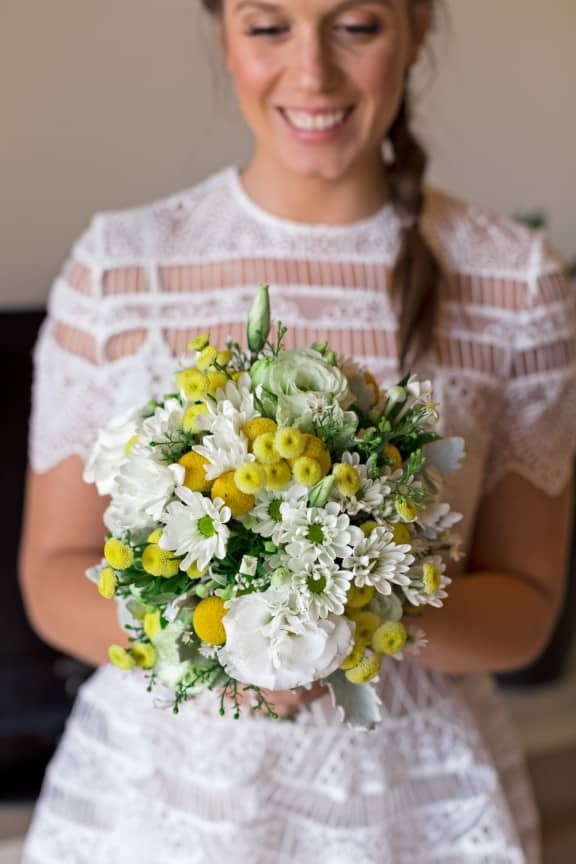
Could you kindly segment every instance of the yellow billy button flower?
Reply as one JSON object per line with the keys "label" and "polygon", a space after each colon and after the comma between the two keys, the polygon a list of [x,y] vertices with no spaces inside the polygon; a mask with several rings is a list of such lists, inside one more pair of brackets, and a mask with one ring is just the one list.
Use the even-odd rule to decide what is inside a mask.
{"label": "yellow billy button flower", "polygon": [[355,635],[354,639],[355,643],[361,644],[365,647],[370,644],[373,636],[376,631],[382,623],[380,617],[374,613],[369,611],[356,611],[351,618],[356,624]]}
{"label": "yellow billy button flower", "polygon": [[199,335],[191,340],[187,345],[188,350],[195,351],[202,351],[209,343],[210,338],[210,334],[207,332]]}
{"label": "yellow billy button flower", "polygon": [[323,475],[321,466],[318,460],[307,456],[301,456],[294,461],[293,468],[294,479],[300,484],[309,487],[313,486],[321,480]]}
{"label": "yellow billy button flower", "polygon": [[225,372],[220,371],[207,372],[207,376],[209,388],[209,393],[214,394],[219,389],[224,389],[229,379]]}
{"label": "yellow billy button flower", "polygon": [[263,467],[256,462],[246,462],[237,468],[234,473],[234,482],[237,488],[243,493],[247,495],[253,495],[263,490],[266,482],[266,474]]}
{"label": "yellow billy button flower", "polygon": [[333,466],[332,472],[335,478],[337,488],[340,493],[346,497],[351,497],[357,493],[361,483],[360,477],[357,471],[353,466],[346,463],[338,463]]}
{"label": "yellow billy button flower", "polygon": [[257,460],[263,464],[268,465],[277,463],[282,458],[275,445],[276,435],[272,432],[260,434],[253,442],[252,449]]}
{"label": "yellow billy button flower", "polygon": [[303,454],[306,444],[306,436],[299,430],[292,427],[286,427],[277,430],[275,441],[276,448],[281,457],[285,459],[294,459]]}
{"label": "yellow billy button flower", "polygon": [[126,649],[121,646],[116,644],[111,644],[108,649],[108,657],[112,664],[123,670],[129,670],[133,668],[135,664],[135,662]]}
{"label": "yellow billy button flower", "polygon": [[215,481],[212,486],[211,493],[212,500],[218,498],[222,498],[234,517],[238,517],[246,514],[253,508],[255,501],[254,495],[241,492],[236,485],[234,481],[234,471],[222,473]]}
{"label": "yellow billy button flower", "polygon": [[272,419],[261,417],[256,417],[247,422],[242,431],[247,438],[251,449],[254,441],[261,435],[267,433],[274,433],[277,428],[277,424]]}
{"label": "yellow billy button flower", "polygon": [[208,412],[207,406],[205,402],[198,402],[188,407],[184,413],[182,423],[184,432],[193,432],[195,433],[200,431],[196,421],[199,416]]}
{"label": "yellow billy button flower", "polygon": [[378,523],[372,520],[370,520],[363,523],[359,526],[363,533],[364,533],[365,537],[369,537],[374,529],[378,527]]}
{"label": "yellow billy button flower", "polygon": [[367,388],[372,392],[374,403],[377,403],[380,397],[380,391],[376,380],[372,374],[368,371],[364,371],[364,381]]}
{"label": "yellow billy button flower", "polygon": [[217,365],[224,367],[228,365],[232,359],[233,356],[230,350],[225,349],[218,352],[216,360]]}
{"label": "yellow billy button flower", "polygon": [[379,673],[381,665],[381,656],[376,653],[372,653],[368,652],[357,666],[345,672],[346,677],[351,683],[358,684],[362,684],[367,683],[375,678]]}
{"label": "yellow billy button flower", "polygon": [[348,590],[346,604],[351,609],[358,609],[362,608],[370,603],[375,593],[375,588],[368,585],[361,587],[352,584]]}
{"label": "yellow billy button flower", "polygon": [[409,523],[414,522],[417,517],[417,509],[415,504],[404,496],[398,496],[395,501],[395,507],[396,511],[403,521]]}
{"label": "yellow billy button flower", "polygon": [[176,386],[178,390],[183,392],[186,399],[192,402],[199,401],[207,394],[209,387],[208,379],[199,369],[189,368],[183,370],[176,375]]}
{"label": "yellow billy button flower", "polygon": [[156,544],[160,541],[163,532],[163,528],[158,528],[153,531],[148,535],[147,540],[148,543]]}
{"label": "yellow billy button flower", "polygon": [[155,665],[156,659],[156,650],[150,643],[136,642],[131,647],[129,653],[137,666],[144,669],[150,669]]}
{"label": "yellow billy button flower", "polygon": [[134,554],[132,549],[126,544],[115,538],[111,538],[106,541],[104,548],[104,556],[109,565],[116,570],[124,570],[131,566],[134,560]]}
{"label": "yellow billy button flower", "polygon": [[407,633],[404,625],[400,622],[388,621],[381,625],[375,632],[372,638],[372,647],[376,652],[390,656],[398,653],[404,648],[407,638]]}
{"label": "yellow billy button flower", "polygon": [[393,471],[395,471],[402,467],[402,458],[400,453],[398,449],[393,445],[389,443],[383,447],[383,454],[385,458],[390,465]]}
{"label": "yellow billy button flower", "polygon": [[286,461],[282,460],[274,464],[263,466],[266,476],[266,491],[280,491],[286,488],[290,482],[291,478],[291,472],[290,467]]}
{"label": "yellow billy button flower", "polygon": [[425,590],[428,595],[434,594],[441,586],[441,571],[432,564],[428,562],[423,565],[423,579]]}
{"label": "yellow billy button flower", "polygon": [[178,464],[182,465],[186,469],[185,474],[184,485],[193,491],[200,492],[204,492],[210,490],[211,482],[206,477],[205,470],[205,466],[210,464],[206,458],[194,451],[190,451],[181,457]]}
{"label": "yellow billy button flower", "polygon": [[364,657],[365,653],[365,646],[359,643],[355,643],[351,653],[343,660],[339,668],[345,671],[350,670],[360,664]]}
{"label": "yellow billy button flower", "polygon": [[393,539],[395,544],[400,545],[412,544],[412,538],[409,530],[404,523],[396,523],[393,528]]}
{"label": "yellow billy button flower", "polygon": [[206,574],[209,568],[207,567],[202,570],[198,569],[197,563],[192,563],[186,572],[188,577],[192,580],[200,579]]}
{"label": "yellow billy button flower", "polygon": [[113,599],[117,585],[117,578],[114,570],[110,567],[105,567],[100,574],[98,585],[98,590],[101,596],[107,599]]}
{"label": "yellow billy button flower", "polygon": [[218,349],[214,346],[208,345],[202,349],[197,360],[197,368],[201,371],[206,371],[215,363],[218,353]]}
{"label": "yellow billy button flower", "polygon": [[132,435],[125,445],[124,451],[126,456],[130,456],[134,445],[137,443],[139,435]]}
{"label": "yellow billy button flower", "polygon": [[143,621],[143,627],[145,635],[151,640],[162,630],[161,621],[161,613],[158,609],[153,612],[145,613]]}
{"label": "yellow billy button flower", "polygon": [[[310,434],[305,434],[305,447],[302,453],[302,456],[311,458],[317,460],[321,467],[323,477],[330,471],[332,463],[329,452],[323,441],[315,436]],[[293,469],[295,459],[287,460]]]}
{"label": "yellow billy button flower", "polygon": [[228,610],[224,607],[224,601],[218,597],[208,597],[200,602],[196,607],[193,614],[193,624],[195,632],[202,641],[212,645],[223,645],[226,641],[226,634],[224,626],[222,622]]}
{"label": "yellow billy button flower", "polygon": [[179,562],[171,553],[164,550],[155,544],[150,544],[143,549],[142,558],[142,565],[145,571],[152,576],[159,577],[170,578],[176,575],[179,571]]}

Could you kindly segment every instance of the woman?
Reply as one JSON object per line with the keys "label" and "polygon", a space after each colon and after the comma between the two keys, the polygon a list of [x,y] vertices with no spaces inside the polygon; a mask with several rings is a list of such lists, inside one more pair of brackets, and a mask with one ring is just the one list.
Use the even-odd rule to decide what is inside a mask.
{"label": "woman", "polygon": [[203,0],[219,28],[224,59],[255,141],[252,157],[242,171],[230,168],[189,189],[143,208],[97,215],[76,245],[51,296],[50,314],[38,342],[28,501],[22,552],[22,581],[31,621],[48,642],[96,664],[104,664],[107,644],[123,640],[114,613],[81,574],[101,556],[103,502],[82,481],[83,462],[98,426],[121,409],[167,391],[176,356],[194,334],[209,329],[214,341],[242,340],[247,307],[257,283],[270,282],[274,314],[289,326],[289,345],[329,339],[334,350],[360,359],[387,384],[409,365],[434,381],[445,433],[464,435],[469,456],[448,490],[453,507],[463,513],[464,559],[452,564],[455,581],[447,605],[423,620],[431,643],[417,662],[390,663],[379,684],[385,718],[377,732],[359,734],[342,727],[323,691],[273,694],[291,723],[216,717],[211,693],[188,705],[178,717],[154,707],[140,680],[103,665],[85,686],[47,778],[26,848],[24,862],[220,862],[225,856],[241,864],[413,864],[484,861],[496,864],[539,861],[536,818],[519,750],[485,673],[525,665],[544,647],[561,601],[570,511],[575,385],[573,312],[560,264],[539,235],[423,185],[427,157],[409,129],[408,80],[433,20],[434,0],[279,0],[273,3]]}

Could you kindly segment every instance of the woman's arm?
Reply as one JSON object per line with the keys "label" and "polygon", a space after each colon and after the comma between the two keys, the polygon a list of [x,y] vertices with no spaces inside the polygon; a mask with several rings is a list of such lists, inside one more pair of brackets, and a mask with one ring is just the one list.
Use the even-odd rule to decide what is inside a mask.
{"label": "woman's arm", "polygon": [[454,674],[512,670],[529,664],[543,651],[549,639],[562,603],[573,512],[573,490],[571,482],[559,497],[548,496],[517,475],[509,474],[482,500],[477,515],[466,575],[456,579],[448,589],[449,596],[442,609],[427,608],[420,620],[430,642],[420,657],[422,663],[438,671]]}
{"label": "woman's arm", "polygon": [[127,640],[118,623],[115,603],[102,598],[92,583],[84,575],[87,568],[101,561],[105,530],[101,520],[107,502],[98,495],[95,486],[88,486],[82,479],[83,464],[78,457],[71,457],[42,475],[29,470],[28,478],[23,533],[20,552],[20,579],[26,608],[31,624],[42,639],[57,648],[95,666],[106,662],[108,645],[112,643],[127,644]]}

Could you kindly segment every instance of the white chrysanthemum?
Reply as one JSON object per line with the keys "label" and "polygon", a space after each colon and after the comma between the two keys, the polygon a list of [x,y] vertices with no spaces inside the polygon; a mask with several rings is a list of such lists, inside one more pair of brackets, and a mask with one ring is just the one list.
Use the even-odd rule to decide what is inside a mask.
{"label": "white chrysanthemum", "polygon": [[352,554],[344,559],[343,564],[344,568],[353,572],[355,584],[359,587],[372,586],[380,593],[386,595],[391,594],[393,584],[404,586],[409,583],[408,569],[414,560],[410,545],[397,545],[393,539],[393,534],[387,527],[379,526],[373,530],[369,536],[362,539],[355,547]]}
{"label": "white chrysanthemum", "polygon": [[287,592],[270,590],[265,592],[249,594],[230,602],[228,614],[222,619],[227,638],[219,653],[219,658],[227,673],[237,680],[273,690],[291,689],[327,677],[337,668],[350,651],[353,643],[353,626],[346,618],[333,616],[317,621],[305,617]]}
{"label": "white chrysanthemum", "polygon": [[132,455],[122,466],[116,480],[112,494],[112,500],[104,516],[105,525],[115,536],[121,536],[127,531],[138,532],[157,525],[167,505],[174,493],[175,487],[183,482],[185,471],[182,466],[161,464],[148,456]]}
{"label": "white chrysanthemum", "polygon": [[[247,440],[236,427],[244,424],[237,424],[234,418],[223,416],[217,416],[216,420],[212,425],[212,434],[205,435],[201,444],[194,446],[193,450],[207,459],[210,464],[205,466],[206,478],[211,481],[226,472],[235,470],[248,461],[254,461],[254,454],[249,454]],[[208,415],[200,415],[197,419],[198,426],[204,418]]]}
{"label": "white chrysanthemum", "polygon": [[462,519],[462,514],[452,511],[449,504],[440,502],[431,502],[426,509],[420,510],[418,512],[417,524],[421,527],[423,535],[429,539],[436,539],[440,533],[452,527]]}
{"label": "white chrysanthemum", "polygon": [[100,495],[108,495],[112,493],[115,480],[122,466],[128,460],[127,445],[137,432],[138,424],[138,412],[130,411],[112,419],[98,434],[96,441],[90,453],[84,471],[83,478],[86,483],[95,483]]}
{"label": "white chrysanthemum", "polygon": [[244,520],[244,524],[255,533],[267,538],[271,538],[276,544],[280,543],[284,531],[282,507],[284,502],[291,503],[297,507],[299,503],[305,508],[309,492],[309,488],[293,483],[285,490],[270,492],[261,492],[256,495],[256,502],[248,517]]}
{"label": "white chrysanthemum", "polygon": [[326,617],[331,613],[338,615],[343,615],[347,597],[347,593],[352,579],[352,573],[341,569],[336,565],[310,564],[303,568],[299,559],[292,559],[288,558],[286,563],[293,574],[291,585],[297,596],[299,605],[303,612],[315,620]]}
{"label": "white chrysanthemum", "polygon": [[352,465],[359,474],[361,484],[356,494],[349,497],[340,494],[336,488],[333,488],[332,497],[339,502],[343,510],[352,516],[362,512],[366,512],[378,516],[387,497],[391,491],[384,478],[371,479],[368,474],[368,467],[365,463],[361,463],[359,453],[344,452],[340,462]]}
{"label": "white chrysanthemum", "polygon": [[167,400],[165,404],[156,408],[153,414],[142,422],[141,430],[133,451],[135,454],[146,455],[151,454],[158,460],[162,459],[161,447],[151,446],[153,442],[169,442],[174,435],[181,432],[184,410],[179,400],[173,398]]}
{"label": "white chrysanthemum", "polygon": [[220,559],[225,557],[229,530],[226,524],[231,518],[231,511],[219,497],[214,502],[200,493],[194,492],[185,487],[181,486],[176,489],[176,493],[180,500],[172,502],[168,507],[163,519],[166,525],[159,543],[162,549],[173,552],[178,556],[185,555],[180,564],[180,569],[186,571],[192,564],[196,564],[199,570],[205,570],[214,556]]}
{"label": "white chrysanthemum", "polygon": [[[448,596],[445,589],[452,581],[446,574],[446,566],[441,556],[431,556],[412,567],[409,574],[410,578],[408,584],[402,586],[406,598],[413,606],[428,605],[441,608],[444,599]],[[429,567],[433,567],[436,573],[433,574]]]}
{"label": "white chrysanthemum", "polygon": [[336,559],[350,555],[353,546],[364,536],[358,527],[352,526],[348,515],[342,512],[338,502],[330,501],[322,508],[296,508],[285,503],[282,507],[284,531],[283,537],[286,543],[286,553],[292,558],[299,558],[303,567],[316,562],[329,565]]}

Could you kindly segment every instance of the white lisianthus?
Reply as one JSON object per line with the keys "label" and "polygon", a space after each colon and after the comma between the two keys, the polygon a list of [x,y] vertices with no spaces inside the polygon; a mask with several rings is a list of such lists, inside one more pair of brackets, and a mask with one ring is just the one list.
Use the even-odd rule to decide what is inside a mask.
{"label": "white lisianthus", "polygon": [[166,524],[159,543],[162,549],[173,552],[178,556],[185,556],[180,565],[180,569],[185,571],[194,563],[200,571],[208,567],[213,557],[221,559],[225,557],[229,530],[226,524],[231,518],[230,508],[224,505],[223,500],[217,497],[213,503],[209,498],[180,485],[176,490],[176,494],[180,500],[170,503],[162,519]]}
{"label": "white lisianthus", "polygon": [[219,654],[219,658],[228,674],[239,681],[248,682],[256,686],[274,690],[292,689],[326,677],[335,670],[352,649],[354,626],[347,618],[333,616],[317,621],[306,619],[294,604],[294,600],[285,592],[270,590],[265,592],[246,595],[230,603],[229,611],[223,620],[227,639]]}
{"label": "white lisianthus", "polygon": [[373,586],[380,594],[387,595],[391,593],[393,585],[407,585],[411,582],[407,572],[414,560],[410,545],[397,545],[394,541],[392,532],[384,526],[379,526],[373,530],[369,536],[362,539],[355,547],[351,555],[343,560],[344,568],[353,572],[354,582],[358,587]]}
{"label": "white lisianthus", "polygon": [[126,531],[137,532],[156,527],[168,502],[172,498],[175,488],[184,481],[185,469],[178,464],[166,465],[157,462],[147,456],[133,455],[122,465],[112,492],[112,500],[104,516],[105,526],[116,536],[122,536]]}
{"label": "white lisianthus", "polygon": [[90,453],[84,471],[83,478],[86,483],[95,483],[100,495],[107,495],[111,494],[117,474],[122,466],[128,460],[127,446],[137,433],[139,412],[131,411],[113,418],[99,433],[95,443]]}

